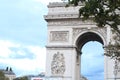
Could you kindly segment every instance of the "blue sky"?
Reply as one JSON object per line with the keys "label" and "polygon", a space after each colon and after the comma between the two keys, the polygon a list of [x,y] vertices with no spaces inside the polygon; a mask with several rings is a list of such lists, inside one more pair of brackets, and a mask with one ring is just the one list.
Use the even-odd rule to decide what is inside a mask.
{"label": "blue sky", "polygon": [[87,43],[83,46],[82,50],[82,54],[83,53],[81,57],[81,66],[82,70],[81,68],[81,73],[86,77],[87,77],[88,80],[104,80],[104,56],[103,55],[104,51],[102,47],[102,44],[98,42],[94,41],[91,41]]}
{"label": "blue sky", "polygon": [[[37,74],[45,71],[45,63],[46,51],[45,47],[47,40],[47,24],[42,16],[48,13],[47,5],[49,2],[60,1],[58,0],[14,0],[0,0],[0,68],[5,68],[8,66],[13,68],[13,70],[16,74],[18,76],[24,75],[32,73],[33,74]],[[103,80],[103,55],[102,57],[103,52],[102,45],[96,42],[89,42],[91,43],[87,43],[83,48],[82,63],[82,74],[88,77],[89,79],[90,80],[96,80],[96,77],[98,78],[102,77],[102,79],[97,79],[98,80]],[[96,50],[95,53],[94,52],[93,54],[94,50]],[[89,67],[86,66],[90,65],[89,66]]]}
{"label": "blue sky", "polygon": [[11,66],[17,75],[18,76],[30,73],[36,74],[34,73],[40,73],[40,71],[45,71],[45,59],[46,53],[45,48],[47,37],[47,25],[43,17],[43,15],[47,14],[47,8],[46,4],[48,4],[43,0],[43,2],[38,0],[0,0],[0,55],[0,65],[2,65],[1,68],[5,68],[7,66]]}

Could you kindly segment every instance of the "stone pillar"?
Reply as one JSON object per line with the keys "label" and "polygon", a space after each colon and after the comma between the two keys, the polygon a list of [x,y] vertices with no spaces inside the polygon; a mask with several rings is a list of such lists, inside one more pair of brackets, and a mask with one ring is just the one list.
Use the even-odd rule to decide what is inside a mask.
{"label": "stone pillar", "polygon": [[52,47],[48,46],[47,47],[47,55],[46,70],[46,77],[52,78],[56,79],[61,78],[61,80],[79,80],[80,78],[80,73],[79,69],[80,69],[79,65],[77,63],[77,57],[76,59],[77,55],[76,48],[71,46],[72,47],[68,46],[65,46],[67,47],[63,46],[59,47],[51,46]]}

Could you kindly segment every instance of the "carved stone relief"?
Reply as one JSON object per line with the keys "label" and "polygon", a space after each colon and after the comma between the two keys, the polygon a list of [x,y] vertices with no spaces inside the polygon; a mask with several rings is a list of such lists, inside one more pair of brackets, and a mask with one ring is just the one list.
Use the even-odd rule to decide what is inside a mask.
{"label": "carved stone relief", "polygon": [[120,34],[114,30],[112,30],[111,43],[112,44],[118,45],[119,44],[120,46],[120,36],[119,38]]}
{"label": "carved stone relief", "polygon": [[73,39],[75,39],[80,33],[85,32],[85,31],[90,32],[94,31],[97,32],[103,36],[106,41],[107,35],[107,28],[103,28],[93,27],[89,29],[87,28],[73,28]]}
{"label": "carved stone relief", "polygon": [[114,74],[115,76],[116,74],[116,76],[120,74],[120,62],[117,60],[115,60],[114,71],[113,70]]}
{"label": "carved stone relief", "polygon": [[86,31],[88,29],[86,28],[74,28],[73,31],[73,39],[80,33],[83,31]]}
{"label": "carved stone relief", "polygon": [[119,62],[118,68],[118,72],[120,75],[120,64]]}
{"label": "carved stone relief", "polygon": [[65,64],[64,55],[58,52],[57,53],[53,55],[53,59],[51,65],[51,73],[54,75],[63,75],[65,71]]}
{"label": "carved stone relief", "polygon": [[68,42],[69,38],[69,34],[68,33],[70,32],[66,31],[51,31],[50,34],[50,41],[53,42]]}

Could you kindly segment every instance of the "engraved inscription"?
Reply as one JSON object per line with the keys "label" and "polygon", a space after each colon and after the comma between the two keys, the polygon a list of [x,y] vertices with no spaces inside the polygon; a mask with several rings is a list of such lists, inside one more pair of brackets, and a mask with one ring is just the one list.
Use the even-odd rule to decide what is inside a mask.
{"label": "engraved inscription", "polygon": [[68,31],[51,31],[50,33],[51,37],[50,35],[50,41],[53,42],[68,42],[69,38]]}

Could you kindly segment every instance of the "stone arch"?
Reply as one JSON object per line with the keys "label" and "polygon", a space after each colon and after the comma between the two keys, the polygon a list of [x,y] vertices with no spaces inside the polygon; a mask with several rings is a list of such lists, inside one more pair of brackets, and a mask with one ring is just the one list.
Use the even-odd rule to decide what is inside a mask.
{"label": "stone arch", "polygon": [[[74,38],[74,43],[77,48],[80,49],[81,49],[83,45],[87,42],[92,41],[97,41],[101,43],[102,45],[103,43],[103,48],[106,44],[107,46],[107,42],[105,38],[102,34],[102,33],[95,31],[89,30],[85,30],[87,31],[84,31],[77,35],[75,39]],[[86,39],[85,40],[85,38],[86,38]]]}
{"label": "stone arch", "polygon": [[[49,12],[48,10],[48,14],[44,16],[44,17],[47,22],[48,30],[48,36],[46,48],[46,69],[46,75],[48,78],[59,79],[61,79],[60,80],[64,78],[64,80],[80,80],[80,70],[79,72],[80,67],[80,63],[78,63],[78,60],[80,60],[80,54],[79,54],[81,50],[80,50],[85,43],[89,41],[97,41],[103,44],[103,47],[107,46],[110,41],[111,41],[112,37],[112,33],[111,28],[106,26],[107,27],[101,28],[97,27],[95,23],[94,23],[90,20],[84,22],[80,19],[78,19],[79,11],[79,7],[81,6],[75,6],[77,7],[72,6],[65,8],[66,4],[64,3],[50,3],[48,6]],[[113,74],[113,70],[114,70],[113,66],[113,61],[106,57],[103,58],[105,58],[104,61],[105,66],[104,67],[104,74],[105,78],[103,79],[107,80],[114,77]],[[57,70],[62,70],[61,69],[56,69],[55,73],[51,71],[54,70],[55,70],[53,65],[51,65],[52,62],[58,64],[55,64],[55,67],[59,68],[59,66],[58,62],[60,61],[64,64],[65,64],[65,68],[63,70],[63,74],[58,72]],[[60,60],[57,62],[54,62],[54,56],[58,53],[64,57],[64,61],[62,61],[63,59]],[[105,48],[104,48],[105,50],[107,49]],[[56,72],[57,71],[57,74]]]}
{"label": "stone arch", "polygon": [[[76,63],[76,70],[77,68],[76,76],[77,80],[79,80],[79,77],[82,77],[78,75],[82,74],[81,73],[81,54],[82,54],[81,50],[84,45],[85,44],[90,41],[96,41],[100,42],[104,47],[106,43],[106,42],[104,38],[101,34],[96,31],[86,31],[88,30],[81,32],[83,33],[78,34],[78,35],[75,40],[75,44],[77,52],[76,50],[76,61],[75,59]],[[102,55],[102,54],[101,53],[101,55]]]}

